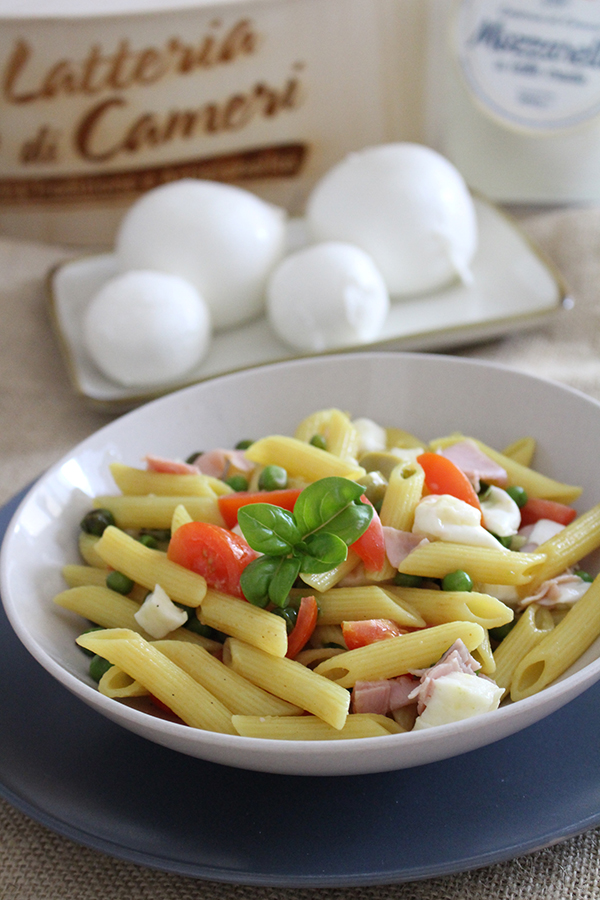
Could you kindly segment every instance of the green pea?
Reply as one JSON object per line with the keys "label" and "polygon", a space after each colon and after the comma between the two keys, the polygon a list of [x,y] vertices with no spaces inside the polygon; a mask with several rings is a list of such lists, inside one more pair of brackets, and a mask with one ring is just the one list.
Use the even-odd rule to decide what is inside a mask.
{"label": "green pea", "polygon": [[423,576],[411,575],[399,572],[394,576],[394,583],[399,586],[410,588],[417,588],[421,587],[423,580]]}
{"label": "green pea", "polygon": [[203,452],[204,451],[195,451],[188,456],[185,461],[188,464],[193,465],[200,456],[202,456]]}
{"label": "green pea", "polygon": [[115,525],[115,519],[111,511],[107,509],[100,508],[89,511],[83,518],[80,523],[80,527],[85,532],[97,536],[101,536],[107,527]]}
{"label": "green pea", "polygon": [[242,439],[235,444],[235,449],[241,450],[245,450],[249,448],[253,443],[253,441],[249,439]]}
{"label": "green pea", "polygon": [[93,657],[90,663],[89,670],[90,677],[98,683],[102,677],[112,664],[107,660],[96,654]]}
{"label": "green pea", "polygon": [[299,611],[292,606],[288,606],[284,607],[275,607],[272,611],[272,613],[284,619],[286,626],[287,633],[290,634],[296,623],[298,612]]}
{"label": "green pea", "polygon": [[510,535],[506,536],[502,536],[497,534],[493,532],[490,532],[495,539],[504,547],[511,550],[512,542],[512,536]]}
{"label": "green pea", "polygon": [[591,583],[594,581],[594,577],[585,571],[583,570],[577,570],[573,573],[584,581]]}
{"label": "green pea", "polygon": [[140,535],[148,535],[155,539],[159,543],[169,543],[171,536],[171,528],[155,529],[145,528],[140,530]]}
{"label": "green pea", "polygon": [[288,476],[286,470],[282,467],[275,465],[267,465],[262,471],[259,477],[258,482],[259,490],[272,491],[286,488],[288,481]]}
{"label": "green pea", "polygon": [[215,640],[219,640],[223,637],[220,632],[217,631],[211,627],[200,622],[194,609],[189,610],[188,619],[184,626],[186,628],[191,631],[208,639]]}
{"label": "green pea", "polygon": [[519,508],[522,508],[527,502],[528,496],[524,488],[516,485],[506,488],[506,491],[509,495],[512,498]]}
{"label": "green pea", "polygon": [[501,626],[496,627],[489,630],[489,635],[491,639],[499,643],[506,637],[515,625],[515,621],[514,620]]}
{"label": "green pea", "polygon": [[156,539],[153,535],[145,533],[140,535],[138,539],[140,543],[147,547],[151,549],[157,549],[158,543]]}
{"label": "green pea", "polygon": [[133,588],[134,584],[133,580],[119,571],[111,571],[106,578],[106,584],[108,588],[123,595],[129,594]]}
{"label": "green pea", "polygon": [[231,487],[234,491],[238,492],[247,491],[249,484],[247,479],[243,475],[239,474],[235,474],[225,480],[225,483]]}
{"label": "green pea", "polygon": [[[80,633],[82,634],[86,634],[101,630],[105,630],[100,626],[93,626]],[[95,657],[95,652],[81,646],[77,645],[82,652],[86,655],[90,657]]]}
{"label": "green pea", "polygon": [[462,570],[456,570],[448,574],[442,579],[442,590],[447,591],[471,591],[473,588],[473,583],[471,578],[468,573]]}
{"label": "green pea", "polygon": [[323,450],[326,450],[327,448],[326,440],[324,436],[318,433],[314,434],[309,442],[311,445]]}

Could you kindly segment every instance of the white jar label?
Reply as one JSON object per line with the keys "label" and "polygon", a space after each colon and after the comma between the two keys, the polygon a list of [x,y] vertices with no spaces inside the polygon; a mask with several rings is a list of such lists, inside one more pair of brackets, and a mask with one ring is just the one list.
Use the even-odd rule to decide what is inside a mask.
{"label": "white jar label", "polygon": [[488,113],[515,127],[537,132],[553,132],[576,126],[600,114],[600,0],[461,0],[456,19],[456,48],[460,67],[469,90]]}

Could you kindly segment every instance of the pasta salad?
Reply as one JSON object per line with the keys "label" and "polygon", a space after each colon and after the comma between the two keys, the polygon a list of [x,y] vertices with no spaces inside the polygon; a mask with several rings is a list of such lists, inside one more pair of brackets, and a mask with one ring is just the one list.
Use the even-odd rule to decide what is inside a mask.
{"label": "pasta salad", "polygon": [[83,562],[62,569],[68,588],[57,595],[54,602],[89,621],[76,642],[90,657],[90,676],[104,695],[125,702],[145,698],[156,710],[188,726],[235,735],[286,740],[323,740],[382,736],[430,728],[495,710],[502,702],[519,701],[545,688],[569,668],[600,634],[600,585],[579,564],[600,545],[600,505],[579,516],[572,505],[582,489],[544,476],[532,467],[536,441],[528,436],[499,451],[459,432],[427,442],[408,432],[327,408],[300,421],[294,436],[272,435],[189,456],[185,462],[148,455],[143,469],[112,462],[111,473],[119,493],[97,497],[82,522],[78,545]]}

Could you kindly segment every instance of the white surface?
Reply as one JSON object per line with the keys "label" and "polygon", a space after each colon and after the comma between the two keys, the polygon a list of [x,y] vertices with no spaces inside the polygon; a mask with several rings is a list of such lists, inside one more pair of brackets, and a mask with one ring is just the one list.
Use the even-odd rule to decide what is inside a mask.
{"label": "white surface", "polygon": [[[87,661],[73,641],[81,629],[81,618],[53,606],[52,597],[63,588],[60,565],[77,560],[77,526],[95,494],[114,491],[107,469],[113,459],[139,467],[145,453],[183,457],[194,447],[231,446],[242,437],[258,437],[272,432],[292,433],[298,422],[316,408],[337,406],[385,425],[400,426],[428,440],[459,429],[499,448],[529,433],[539,440],[535,466],[550,476],[584,486],[580,512],[600,501],[595,449],[600,443],[600,404],[574,390],[493,365],[453,357],[383,353],[363,353],[290,361],[219,378],[162,398],[120,418],[83,442],[39,480],[21,505],[7,531],[0,562],[2,598],[12,626],[29,651],[58,680],[88,704],[128,729],[186,754],[243,768],[291,774],[348,774],[391,770],[430,762],[472,750],[522,729],[570,700],[600,678],[599,641],[581,659],[572,673],[536,696],[477,718],[414,733],[353,741],[317,742],[282,742],[212,734],[162,720],[99,695],[86,673]],[[597,570],[597,560],[590,560],[585,568]]]}
{"label": "white surface", "polygon": [[[557,275],[514,223],[494,206],[475,197],[480,245],[473,262],[473,283],[469,286],[456,284],[436,293],[393,302],[379,340],[366,349],[432,350],[462,345],[529,327],[558,309],[565,297],[565,289]],[[112,382],[99,372],[86,354],[82,340],[82,317],[89,299],[116,272],[113,254],[102,254],[71,261],[57,268],[49,284],[54,322],[75,389],[92,401],[121,408],[179,387],[182,383],[157,385],[153,391],[135,393]],[[215,335],[206,358],[187,380],[191,383],[226,372],[294,357],[299,354],[275,336],[266,318],[262,317],[244,326]],[[295,218],[290,224],[289,244],[296,249],[304,240],[302,222]]]}

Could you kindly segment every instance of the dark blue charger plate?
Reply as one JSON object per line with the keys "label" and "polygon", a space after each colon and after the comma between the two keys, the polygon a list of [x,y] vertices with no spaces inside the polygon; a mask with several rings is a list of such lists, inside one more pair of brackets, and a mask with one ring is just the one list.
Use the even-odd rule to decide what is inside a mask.
{"label": "dark blue charger plate", "polygon": [[[403,882],[454,873],[503,861],[565,839],[600,823],[600,686],[594,687],[561,710],[512,737],[447,761],[384,774],[317,778],[268,775],[202,762],[156,745],[125,730],[91,710],[48,675],[20,644],[0,607],[0,795],[17,808],[61,835],[109,855],[168,872],[228,883],[290,887],[352,886]],[[0,538],[4,534],[21,494],[0,510]]]}

